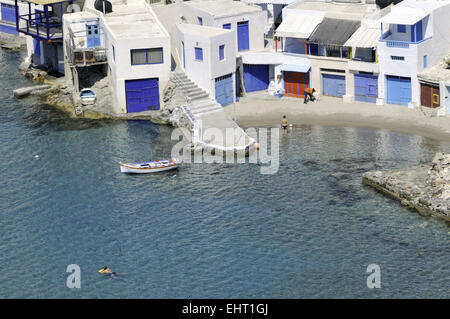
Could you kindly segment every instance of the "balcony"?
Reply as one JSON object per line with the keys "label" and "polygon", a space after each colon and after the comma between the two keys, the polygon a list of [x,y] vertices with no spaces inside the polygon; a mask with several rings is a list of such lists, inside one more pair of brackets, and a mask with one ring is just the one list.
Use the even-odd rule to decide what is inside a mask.
{"label": "balcony", "polygon": [[73,0],[24,0],[28,5],[27,9],[18,6],[18,0],[15,0],[16,29],[21,33],[46,41],[62,40],[63,36],[62,28],[63,4],[67,2],[73,2]]}
{"label": "balcony", "polygon": [[93,38],[88,37],[87,31],[75,34],[70,28],[69,31],[69,36],[65,42],[68,62],[73,66],[87,66],[107,63],[107,51],[105,47],[101,45],[101,41],[99,29],[97,29],[97,35]]}
{"label": "balcony", "polygon": [[62,27],[62,22],[60,18],[56,17],[52,17],[44,18],[41,13],[38,13],[33,15],[32,16],[28,14],[18,16],[18,20],[19,26],[18,31],[22,33],[48,41],[53,40],[59,40],[63,38]]}
{"label": "balcony", "polygon": [[395,38],[390,32],[387,32],[380,40],[380,42],[385,43],[387,47],[396,48],[410,48],[410,46],[418,45],[419,44],[429,40],[432,38],[431,36],[414,42],[408,41],[403,41],[396,39]]}

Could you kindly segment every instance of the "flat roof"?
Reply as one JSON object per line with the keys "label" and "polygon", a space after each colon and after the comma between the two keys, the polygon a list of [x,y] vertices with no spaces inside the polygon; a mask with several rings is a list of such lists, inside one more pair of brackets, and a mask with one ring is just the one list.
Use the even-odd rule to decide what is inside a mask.
{"label": "flat roof", "polygon": [[217,18],[232,16],[234,16],[247,13],[260,12],[262,11],[261,7],[250,5],[240,1],[226,0],[195,0],[186,2],[184,4],[206,12]]}
{"label": "flat roof", "polygon": [[186,23],[180,23],[176,25],[178,29],[184,33],[197,35],[205,37],[210,37],[231,33],[234,31],[216,27],[204,26],[194,24]]}
{"label": "flat roof", "polygon": [[450,6],[450,1],[435,1],[431,0],[425,1],[417,1],[411,0],[402,2],[394,6],[391,10],[391,12],[387,14],[379,20],[381,23],[396,24],[401,24],[412,25],[418,22],[431,13],[431,12],[444,6]]}
{"label": "flat roof", "polygon": [[287,5],[297,1],[299,0],[241,0],[244,2],[254,4],[272,4]]}
{"label": "flat roof", "polygon": [[68,2],[72,0],[26,0],[26,2],[27,2],[39,5],[45,5],[61,3]]}
{"label": "flat roof", "polygon": [[364,15],[369,14],[375,11],[376,7],[374,4],[354,3],[328,2],[324,0],[307,0],[297,4],[292,4],[291,8],[298,10],[321,11],[325,12],[325,16],[331,18],[340,18],[345,19],[346,16],[359,16],[362,18]]}
{"label": "flat roof", "polygon": [[126,4],[115,4],[113,7],[113,12],[109,13],[104,16],[104,21],[115,37],[120,38],[143,38],[167,36],[166,32],[160,24],[156,16],[143,1],[137,0],[128,0]]}

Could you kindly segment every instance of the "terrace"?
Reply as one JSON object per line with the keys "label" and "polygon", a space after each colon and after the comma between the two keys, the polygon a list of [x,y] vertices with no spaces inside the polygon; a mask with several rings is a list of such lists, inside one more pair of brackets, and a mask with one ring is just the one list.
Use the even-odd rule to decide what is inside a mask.
{"label": "terrace", "polygon": [[64,9],[68,4],[72,4],[73,0],[25,0],[28,4],[28,13],[19,12],[18,0],[15,0],[16,20],[16,28],[18,32],[47,41],[60,40],[63,38],[62,25],[62,16],[64,13]]}

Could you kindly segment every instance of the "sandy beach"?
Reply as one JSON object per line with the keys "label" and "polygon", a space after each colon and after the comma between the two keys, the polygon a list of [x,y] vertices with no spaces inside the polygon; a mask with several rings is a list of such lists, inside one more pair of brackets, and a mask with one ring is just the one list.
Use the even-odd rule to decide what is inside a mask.
{"label": "sandy beach", "polygon": [[318,102],[309,102],[305,105],[302,99],[286,97],[280,98],[269,95],[266,91],[248,93],[235,104],[225,107],[225,111],[242,127],[263,126],[279,126],[282,115],[286,115],[290,124],[295,126],[307,124],[316,125],[332,125],[386,129],[406,133],[415,134],[439,140],[450,141],[450,116],[431,117],[425,114],[419,109],[410,109],[406,106],[388,105],[379,106],[375,104],[362,102],[343,103],[342,99],[324,96],[319,98]]}

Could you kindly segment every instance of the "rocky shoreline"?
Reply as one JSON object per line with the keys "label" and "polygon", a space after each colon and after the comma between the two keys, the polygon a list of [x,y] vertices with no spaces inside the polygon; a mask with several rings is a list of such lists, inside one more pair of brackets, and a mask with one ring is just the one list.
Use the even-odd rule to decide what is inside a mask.
{"label": "rocky shoreline", "polygon": [[111,99],[111,93],[108,84],[107,78],[101,78],[95,81],[93,88],[97,95],[97,101],[92,105],[86,105],[82,106],[82,112],[77,113],[76,106],[74,100],[74,88],[68,84],[64,77],[60,78],[56,78],[51,76],[44,70],[33,68],[28,60],[24,60],[19,67],[19,71],[27,78],[31,80],[36,85],[22,88],[17,88],[14,92],[15,98],[22,98],[30,95],[42,98],[43,103],[50,105],[74,118],[101,119],[134,120],[148,120],[154,123],[166,125],[174,125],[174,110],[180,106],[186,104],[184,96],[178,92],[174,83],[170,81],[165,88],[161,106],[161,110],[132,113],[115,114],[110,111]]}
{"label": "rocky shoreline", "polygon": [[399,200],[404,205],[413,208],[422,213],[429,214],[450,221],[450,154],[437,153],[432,161],[431,166],[427,165],[419,165],[407,169],[380,171],[371,171],[364,174],[362,178],[364,184],[371,186],[380,191]]}

